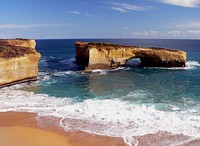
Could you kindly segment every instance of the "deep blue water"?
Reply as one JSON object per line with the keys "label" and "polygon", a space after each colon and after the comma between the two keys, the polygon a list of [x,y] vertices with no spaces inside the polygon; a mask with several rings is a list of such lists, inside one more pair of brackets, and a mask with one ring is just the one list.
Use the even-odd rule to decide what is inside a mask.
{"label": "deep blue water", "polygon": [[[128,130],[128,135],[141,135],[150,133],[161,130],[179,134],[183,134],[191,136],[200,137],[200,63],[200,40],[168,40],[128,39],[68,39],[62,40],[37,40],[36,50],[41,53],[42,57],[39,62],[39,79],[37,82],[27,83],[17,87],[17,90],[10,89],[0,90],[0,109],[4,111],[27,111],[36,112],[41,116],[46,116],[51,115],[63,118],[60,122],[60,126],[69,129],[78,129],[90,132],[114,136],[119,136],[126,135]],[[150,68],[130,67],[122,68],[112,71],[99,70],[90,74],[80,72],[83,68],[74,63],[76,54],[74,44],[77,41],[102,42],[117,43],[127,45],[150,47],[160,47],[165,48],[178,49],[186,51],[188,60],[186,68]],[[69,119],[76,119],[77,124],[71,124]]]}

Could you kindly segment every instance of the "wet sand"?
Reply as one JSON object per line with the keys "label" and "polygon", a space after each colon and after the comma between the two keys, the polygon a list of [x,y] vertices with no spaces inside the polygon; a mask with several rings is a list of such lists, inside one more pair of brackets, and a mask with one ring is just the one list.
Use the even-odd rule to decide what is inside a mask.
{"label": "wet sand", "polygon": [[50,131],[38,128],[36,122],[35,118],[36,114],[30,113],[21,113],[8,112],[4,113],[0,113],[0,146],[50,146],[72,146],[72,145],[68,143],[68,141],[67,137],[62,135],[55,132]]}
{"label": "wet sand", "polygon": [[70,132],[66,132],[61,128],[57,125],[55,124],[58,119],[55,118],[55,121],[49,121],[47,117],[41,120],[36,120],[37,115],[33,113],[11,112],[0,112],[0,146],[55,146],[124,146],[123,141],[121,138],[115,138],[95,135],[83,132],[77,131]]}
{"label": "wet sand", "polygon": [[[85,132],[77,131],[65,132],[58,124],[60,119],[53,117],[43,117],[38,119],[36,114],[32,113],[14,112],[0,112],[0,146],[47,146],[45,145],[52,146],[125,146],[124,142],[122,138],[115,138],[106,136],[102,136],[91,134]],[[175,135],[170,133],[164,132],[159,132],[155,134],[146,134],[148,135],[133,137],[139,142],[137,146],[200,146],[200,138],[192,138],[188,136],[180,135]]]}

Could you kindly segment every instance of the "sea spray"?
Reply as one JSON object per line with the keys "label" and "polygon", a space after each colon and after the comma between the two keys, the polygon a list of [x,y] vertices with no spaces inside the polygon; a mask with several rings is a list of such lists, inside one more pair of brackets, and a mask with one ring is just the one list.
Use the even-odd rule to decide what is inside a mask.
{"label": "sea spray", "polygon": [[153,69],[151,68],[155,69],[159,69],[174,70],[188,70],[195,69],[200,67],[200,63],[197,61],[188,61],[187,60],[186,65],[185,67],[145,67],[146,69],[150,68],[148,69]]}
{"label": "sea spray", "polygon": [[186,64],[186,69],[194,69],[198,67],[200,67],[200,63],[197,61],[187,61]]}

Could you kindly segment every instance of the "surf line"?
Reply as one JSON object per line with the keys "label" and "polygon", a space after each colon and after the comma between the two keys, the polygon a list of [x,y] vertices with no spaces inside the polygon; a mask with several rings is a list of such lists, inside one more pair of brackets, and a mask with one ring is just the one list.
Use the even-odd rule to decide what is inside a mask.
{"label": "surf line", "polygon": [[147,133],[146,132],[144,133],[136,133],[138,132],[133,130],[129,130],[125,132],[122,134],[122,137],[126,146],[138,146],[139,143],[138,140],[133,137],[136,136],[142,136],[146,134],[154,134],[158,132],[159,130],[152,131]]}

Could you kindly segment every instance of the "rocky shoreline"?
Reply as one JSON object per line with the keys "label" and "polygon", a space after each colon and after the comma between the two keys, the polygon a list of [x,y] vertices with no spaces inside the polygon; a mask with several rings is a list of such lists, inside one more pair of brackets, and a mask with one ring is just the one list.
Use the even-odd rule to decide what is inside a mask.
{"label": "rocky shoreline", "polygon": [[[77,42],[75,43],[76,53],[76,63],[85,67],[85,72],[89,72],[96,69],[114,69],[125,65],[127,61],[128,61],[134,58],[139,58],[141,61],[140,67],[185,67],[186,60],[187,56],[186,52],[180,50],[176,50],[161,48],[148,48],[133,46],[128,46],[116,44],[106,43]],[[36,44],[35,40],[21,39],[2,39],[0,42],[0,87],[3,87],[24,82],[32,81],[37,80],[38,72],[38,62],[41,56],[35,49]]]}

